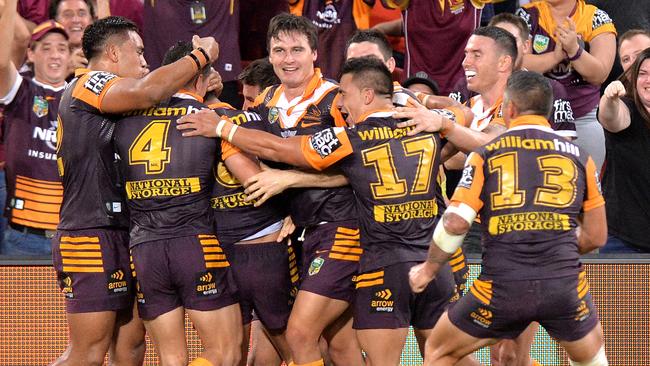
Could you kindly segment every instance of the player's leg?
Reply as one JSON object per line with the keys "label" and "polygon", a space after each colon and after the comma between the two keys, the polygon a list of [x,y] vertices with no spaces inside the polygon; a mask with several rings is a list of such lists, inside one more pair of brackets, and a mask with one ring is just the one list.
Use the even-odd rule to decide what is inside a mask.
{"label": "player's leg", "polygon": [[112,341],[109,350],[109,366],[138,366],[143,364],[146,350],[145,329],[143,322],[138,313],[135,302],[131,310],[125,309],[117,313],[117,319]]}
{"label": "player's leg", "polygon": [[[322,347],[323,339],[327,345],[327,354],[334,365],[363,365],[364,361],[356,333],[352,326],[353,322],[352,316],[353,310],[350,306],[344,313],[340,316],[323,331],[323,336],[320,343]],[[321,346],[321,354],[323,353]]]}
{"label": "player's leg", "polygon": [[252,335],[252,322],[247,324],[243,324],[242,331],[242,342],[240,347],[242,356],[239,363],[239,366],[245,366],[251,364],[253,357],[255,344],[251,343]]}
{"label": "player's leg", "polygon": [[369,366],[394,366],[399,365],[401,355],[408,333],[408,328],[400,328],[398,329],[369,329],[357,330],[357,334],[361,347],[366,354],[366,364]]}
{"label": "player's leg", "polygon": [[149,320],[144,320],[145,327],[153,344],[160,361],[161,366],[183,366],[187,365],[188,357],[185,334],[185,315],[183,307],[178,307],[174,309]]}
{"label": "player's leg", "polygon": [[538,322],[532,322],[522,334],[513,340],[505,339],[490,347],[490,351],[491,365],[496,366],[529,366],[533,365],[533,361],[530,356],[530,349],[539,326]]}
{"label": "player's leg", "polygon": [[580,339],[575,341],[559,341],[560,345],[567,351],[570,359],[570,363],[575,366],[607,366],[608,362],[604,347],[603,334],[601,325],[599,322],[587,335]]}
{"label": "player's leg", "polygon": [[73,313],[67,313],[67,319],[69,330],[69,344],[64,354],[51,364],[53,366],[67,366],[78,365],[99,366],[103,365],[106,352],[110,344],[115,323],[116,315],[115,311],[105,311],[101,312]]}
{"label": "player's leg", "polygon": [[[259,320],[254,320],[251,324],[251,333],[252,345],[249,351],[248,362],[247,364],[251,366],[280,366],[282,363],[282,359],[280,355],[264,330],[263,326]],[[284,342],[287,349],[289,348],[283,333],[281,339],[276,340],[276,342]]]}
{"label": "player's leg", "polygon": [[[238,304],[233,304],[216,310],[204,311],[192,310],[188,309],[186,310],[201,340],[204,349],[200,357],[206,360],[215,366],[237,366],[242,356],[241,352],[242,334],[241,316]],[[218,329],[215,329],[215,324],[219,325]]]}

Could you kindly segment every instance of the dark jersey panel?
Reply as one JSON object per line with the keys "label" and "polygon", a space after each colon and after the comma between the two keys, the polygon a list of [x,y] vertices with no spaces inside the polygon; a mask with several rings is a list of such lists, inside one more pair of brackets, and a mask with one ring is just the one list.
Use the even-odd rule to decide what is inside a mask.
{"label": "dark jersey panel", "polygon": [[[345,187],[321,189],[317,188],[303,189],[294,189],[287,191],[287,195],[290,199],[289,204],[289,211],[296,226],[306,227],[323,222],[343,221],[356,218],[356,212],[353,193],[351,187]],[[313,103],[309,103],[299,121],[292,127],[283,126],[279,120],[282,116],[277,107],[270,105],[280,85],[272,87],[266,94],[264,101],[253,110],[266,120],[264,130],[277,136],[284,137],[313,134],[327,128],[335,126],[335,121],[330,112],[333,106],[338,89],[331,90]],[[270,162],[271,166],[282,169],[292,169],[287,165],[280,165]]]}
{"label": "dark jersey panel", "polygon": [[4,111],[4,135],[6,158],[7,196],[5,214],[11,223],[40,229],[55,230],[59,222],[59,213],[63,192],[56,164],[56,149],[57,117],[59,102],[63,94],[64,88],[53,88],[28,78],[20,76],[16,82],[20,84],[15,95]]}
{"label": "dark jersey panel", "polygon": [[150,109],[132,112],[117,124],[114,137],[116,149],[120,157],[120,166],[123,176],[126,195],[131,217],[131,246],[144,242],[200,234],[210,234],[214,232],[209,197],[213,187],[212,169],[219,150],[217,140],[203,137],[183,137],[180,131],[175,128],[177,119],[184,115],[198,111],[206,105],[178,93],[166,103]]}
{"label": "dark jersey panel", "polygon": [[436,192],[439,188],[436,179],[440,162],[441,139],[437,134],[422,133],[411,137],[406,135],[407,130],[395,127],[399,121],[389,117],[372,117],[346,130],[355,153],[342,161],[340,166],[354,190],[358,209],[361,229],[361,240],[364,251],[360,264],[362,272],[401,262],[425,260],[439,209],[436,198]]}
{"label": "dark jersey panel", "polygon": [[[211,202],[214,212],[217,235],[222,245],[235,243],[283,219],[283,211],[279,203],[283,196],[275,197],[260,207],[254,207],[252,202],[245,202],[246,197],[243,186],[228,170],[223,161],[219,160],[214,169],[214,177],[216,182],[212,191]],[[261,121],[261,117],[253,112],[237,110],[226,108],[216,108],[215,110],[218,114],[227,116],[234,122],[247,128]]]}
{"label": "dark jersey panel", "polygon": [[[482,273],[487,276],[500,278],[535,279],[564,276],[578,273],[580,265],[575,229],[576,219],[581,211],[585,200],[587,186],[586,165],[588,156],[575,145],[547,129],[528,128],[510,130],[477,151],[482,158],[485,180],[480,199],[485,203],[480,211],[484,250]],[[459,186],[470,184],[474,174],[466,170]]]}
{"label": "dark jersey panel", "polygon": [[59,230],[74,230],[104,227],[128,227],[128,218],[119,177],[116,157],[112,143],[116,116],[102,115],[99,109],[99,101],[108,86],[117,76],[104,72],[89,72],[73,80],[63,95],[59,108],[58,166],[63,186],[63,200],[61,208]]}

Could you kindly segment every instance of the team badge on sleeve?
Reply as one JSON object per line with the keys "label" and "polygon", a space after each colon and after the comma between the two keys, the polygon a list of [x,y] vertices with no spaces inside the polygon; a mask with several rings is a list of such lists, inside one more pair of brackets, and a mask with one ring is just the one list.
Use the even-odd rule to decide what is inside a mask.
{"label": "team badge on sleeve", "polygon": [[533,43],[533,48],[537,53],[541,53],[547,50],[550,42],[550,38],[546,36],[540,34],[536,34],[534,38]]}
{"label": "team badge on sleeve", "polygon": [[344,128],[340,127],[338,128],[329,128],[319,132],[315,134],[310,138],[309,142],[311,147],[318,153],[321,158],[325,158],[330,155],[343,145],[342,144],[336,135],[336,130],[340,131]]}
{"label": "team badge on sleeve", "polygon": [[84,84],[84,87],[95,94],[99,96],[102,92],[108,82],[113,79],[117,77],[117,76],[111,73],[103,72],[94,72]]}
{"label": "team badge on sleeve", "polygon": [[475,172],[475,167],[471,165],[467,165],[463,170],[461,179],[460,180],[458,184],[458,187],[469,189],[473,181]]}

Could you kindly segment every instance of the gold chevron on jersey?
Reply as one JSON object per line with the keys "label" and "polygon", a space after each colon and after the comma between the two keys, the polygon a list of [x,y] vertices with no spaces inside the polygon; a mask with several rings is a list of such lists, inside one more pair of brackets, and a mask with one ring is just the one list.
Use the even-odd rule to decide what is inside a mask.
{"label": "gold chevron on jersey", "polygon": [[343,227],[338,227],[336,233],[334,242],[329,254],[329,258],[358,262],[363,252],[363,250],[360,245],[360,233],[359,229],[350,229]]}
{"label": "gold chevron on jersey", "polygon": [[[270,123],[278,122],[282,128],[290,128],[297,127],[299,123],[307,113],[310,105],[318,105],[322,100],[326,96],[332,91],[337,89],[339,86],[323,78],[320,71],[317,67],[313,76],[302,95],[291,100],[288,100],[284,92],[284,87],[282,84],[274,89],[267,89],[263,99],[270,100],[265,104],[269,111],[268,119]],[[266,94],[271,92],[271,95]]]}
{"label": "gold chevron on jersey", "polygon": [[63,272],[69,272],[101,273],[104,272],[100,240],[99,237],[78,237],[62,236],[59,243],[59,247],[63,265]]}
{"label": "gold chevron on jersey", "polygon": [[226,256],[222,249],[218,240],[215,235],[202,235],[197,236],[202,247],[206,268],[221,268],[230,266],[229,262],[227,261]]}

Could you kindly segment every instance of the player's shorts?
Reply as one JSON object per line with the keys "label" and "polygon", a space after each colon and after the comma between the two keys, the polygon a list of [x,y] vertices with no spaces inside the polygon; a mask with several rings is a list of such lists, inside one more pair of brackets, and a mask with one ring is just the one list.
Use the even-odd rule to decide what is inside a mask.
{"label": "player's shorts", "polygon": [[131,252],[137,280],[137,299],[139,314],[144,320],[150,320],[181,306],[187,309],[202,311],[216,310],[237,303],[236,287],[230,269],[230,265],[215,235],[198,235],[141,243],[132,248]]}
{"label": "player's shorts", "polygon": [[410,290],[408,274],[411,268],[420,263],[416,262],[403,262],[357,275],[356,294],[354,304],[353,329],[391,329],[406,328],[410,325],[417,329],[432,329],[450,303],[458,299],[451,268],[447,265],[441,268],[436,277],[425,289],[422,293],[416,294]]}
{"label": "player's shorts", "polygon": [[129,236],[127,230],[111,229],[90,229],[86,230],[58,230],[52,241],[53,260],[59,286],[65,296],[67,313],[77,313],[107,311],[115,311],[132,307],[135,287],[130,268],[129,259]]}
{"label": "player's shorts", "polygon": [[562,341],[575,341],[587,335],[598,323],[598,319],[584,271],[580,275],[541,280],[491,281],[484,278],[476,280],[472,285],[469,292],[450,308],[448,315],[451,322],[469,335],[479,338],[514,339],[533,321],[539,322],[553,338]]}
{"label": "player's shorts", "polygon": [[356,220],[347,220],[349,221],[331,222],[321,224],[307,230],[303,244],[303,267],[301,273],[301,279],[300,290],[310,292],[330,298],[351,302],[354,295],[354,283],[353,278],[357,273],[362,252],[359,239],[360,237],[358,224]]}
{"label": "player's shorts", "polygon": [[243,244],[235,244],[231,249],[229,259],[232,271],[239,293],[243,324],[249,324],[253,319],[253,309],[257,317],[268,330],[280,330],[286,327],[294,298],[291,290],[292,286],[290,270],[297,276],[297,267],[291,270],[287,243],[267,242],[269,243]]}

